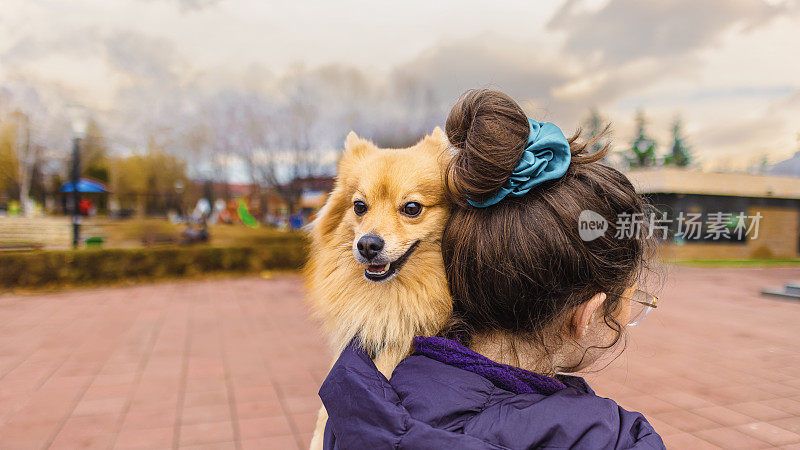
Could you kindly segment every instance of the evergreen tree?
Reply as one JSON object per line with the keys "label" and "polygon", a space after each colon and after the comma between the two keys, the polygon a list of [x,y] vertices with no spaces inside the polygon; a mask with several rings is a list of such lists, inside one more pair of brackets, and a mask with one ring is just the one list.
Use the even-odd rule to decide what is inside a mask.
{"label": "evergreen tree", "polygon": [[[594,106],[590,111],[589,117],[585,120],[585,127],[588,132],[586,138],[590,140],[601,134],[609,125]],[[593,153],[598,151],[608,143],[606,139],[600,139],[591,146],[590,151]]]}
{"label": "evergreen tree", "polygon": [[670,153],[664,160],[664,165],[673,165],[679,167],[685,167],[689,165],[691,161],[690,153],[690,149],[685,142],[685,138],[682,134],[682,123],[680,118],[677,118],[673,125],[673,141]]}
{"label": "evergreen tree", "polygon": [[646,135],[646,129],[647,121],[643,110],[639,110],[636,115],[637,131],[637,135],[632,144],[628,158],[630,168],[642,168],[655,166],[656,160],[656,141]]}

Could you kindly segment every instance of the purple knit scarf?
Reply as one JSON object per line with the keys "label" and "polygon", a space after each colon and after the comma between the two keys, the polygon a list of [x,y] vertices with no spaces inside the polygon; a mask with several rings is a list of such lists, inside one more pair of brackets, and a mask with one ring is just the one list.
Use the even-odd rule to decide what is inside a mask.
{"label": "purple knit scarf", "polygon": [[415,353],[464,370],[475,373],[491,381],[495,386],[518,394],[529,393],[538,393],[546,396],[566,388],[566,385],[557,379],[538,374],[512,366],[495,362],[486,357],[471,350],[456,341],[440,337],[414,337]]}

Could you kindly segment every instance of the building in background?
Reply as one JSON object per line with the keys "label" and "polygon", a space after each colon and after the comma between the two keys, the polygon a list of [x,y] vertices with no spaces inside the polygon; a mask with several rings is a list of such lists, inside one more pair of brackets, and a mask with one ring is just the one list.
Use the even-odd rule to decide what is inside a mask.
{"label": "building in background", "polygon": [[[634,170],[627,173],[639,193],[646,195],[657,209],[671,219],[692,214],[702,214],[702,227],[699,239],[676,239],[677,221],[669,222],[670,232],[660,249],[662,256],[667,259],[705,259],[794,258],[800,256],[800,178],[783,176],[730,173],[713,173],[660,167],[651,169]],[[751,217],[760,216],[757,237],[739,236],[732,232],[736,224],[734,219],[740,215]],[[729,232],[723,236],[711,235],[708,219],[715,215],[732,218]]]}

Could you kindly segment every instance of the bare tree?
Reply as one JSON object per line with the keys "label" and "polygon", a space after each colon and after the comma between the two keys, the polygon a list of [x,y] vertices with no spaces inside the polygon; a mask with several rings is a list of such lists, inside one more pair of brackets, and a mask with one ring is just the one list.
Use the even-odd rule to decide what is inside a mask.
{"label": "bare tree", "polygon": [[55,172],[59,169],[58,164],[54,164],[66,154],[62,149],[69,148],[68,127],[64,114],[58,103],[54,104],[52,99],[43,98],[35,88],[23,85],[17,89],[0,91],[0,122],[7,122],[12,138],[10,142],[11,151],[15,166],[15,182],[18,187],[20,206],[23,214],[29,216],[34,212],[30,193],[34,187],[43,197],[44,189],[42,180],[47,171]]}
{"label": "bare tree", "polygon": [[232,129],[235,141],[234,153],[244,165],[250,181],[252,195],[264,200],[264,190],[270,188],[276,189],[279,184],[277,172],[278,158],[274,145],[275,139],[271,106],[267,101],[258,97],[240,97],[236,107],[235,119]]}
{"label": "bare tree", "polygon": [[11,122],[14,128],[14,152],[16,156],[19,188],[19,197],[21,212],[26,216],[31,216],[33,213],[33,206],[30,197],[31,183],[33,176],[35,166],[39,163],[42,155],[42,146],[32,140],[32,124],[29,116],[21,111],[17,110],[11,114]]}
{"label": "bare tree", "polygon": [[304,188],[300,182],[301,178],[312,176],[316,174],[319,163],[318,157],[313,146],[313,129],[316,124],[317,116],[317,110],[310,93],[306,87],[300,84],[295,89],[284,109],[283,116],[284,123],[283,134],[280,141],[288,154],[285,169],[287,175],[285,183],[275,183],[275,188],[287,204],[290,213],[294,213],[300,201]]}
{"label": "bare tree", "polygon": [[210,172],[210,161],[206,160],[211,153],[209,149],[211,137],[210,136],[211,132],[205,121],[199,120],[194,120],[182,136],[185,148],[188,149],[188,154],[183,156],[191,162],[190,168],[195,176],[204,179],[211,179],[212,175]]}
{"label": "bare tree", "polygon": [[220,94],[202,101],[198,106],[198,112],[192,116],[181,137],[184,147],[189,150],[190,167],[195,174],[201,178],[227,185],[230,180],[230,163],[236,147],[237,139],[235,109],[224,95]]}

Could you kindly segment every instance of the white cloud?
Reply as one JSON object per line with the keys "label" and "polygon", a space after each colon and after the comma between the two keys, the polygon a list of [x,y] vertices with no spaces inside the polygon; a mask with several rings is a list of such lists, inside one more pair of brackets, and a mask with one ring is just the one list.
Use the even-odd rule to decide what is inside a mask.
{"label": "white cloud", "polygon": [[337,145],[349,127],[359,127],[388,141],[443,121],[449,106],[463,89],[488,86],[506,90],[539,119],[554,120],[571,130],[594,105],[615,122],[618,146],[624,146],[632,132],[634,109],[646,108],[654,135],[666,142],[670,123],[678,113],[684,117],[695,151],[710,164],[719,159],[746,161],[765,151],[776,156],[794,152],[797,110],[785,105],[800,86],[800,66],[793,57],[800,52],[800,18],[796,0],[762,2],[758,0],[670,0],[651,2],[629,0],[507,1],[488,6],[477,0],[432,2],[413,0],[400,5],[351,1],[308,4],[288,1],[164,0],[39,0],[7,0],[0,21],[0,87],[25,84],[67,101],[79,100],[101,111],[105,123],[124,145],[137,145],[153,128],[178,127],[208,99],[251,96],[280,104],[298,85],[311,90],[321,116],[315,132],[326,145]]}

